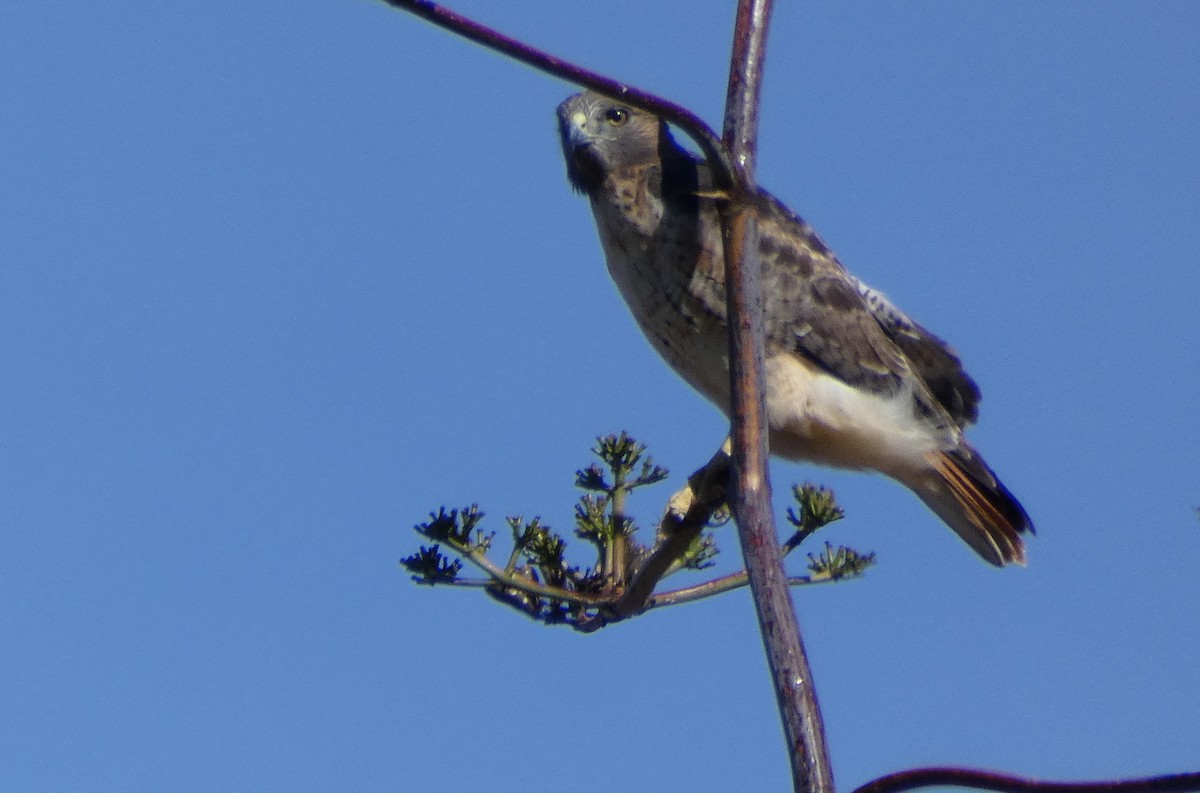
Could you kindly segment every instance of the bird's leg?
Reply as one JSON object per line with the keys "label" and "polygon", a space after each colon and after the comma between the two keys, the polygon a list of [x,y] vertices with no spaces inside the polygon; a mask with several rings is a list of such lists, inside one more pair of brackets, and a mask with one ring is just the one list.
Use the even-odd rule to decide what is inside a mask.
{"label": "bird's leg", "polygon": [[612,606],[613,617],[620,619],[639,613],[644,609],[658,581],[672,569],[678,559],[684,555],[719,508],[724,505],[732,466],[731,445],[728,437],[720,449],[708,462],[689,477],[687,485],[671,497],[659,525],[654,548],[644,559],[632,576],[624,593]]}

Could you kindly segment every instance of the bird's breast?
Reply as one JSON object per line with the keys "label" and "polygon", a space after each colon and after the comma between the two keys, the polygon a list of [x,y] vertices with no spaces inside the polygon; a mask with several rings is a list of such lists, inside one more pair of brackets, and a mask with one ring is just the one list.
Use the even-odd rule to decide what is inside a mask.
{"label": "bird's breast", "polygon": [[662,199],[649,194],[644,185],[621,188],[591,202],[609,273],[643,334],[664,360],[695,389],[723,407],[728,401],[727,334],[724,314],[723,261],[716,221],[699,215],[683,216],[664,207]]}

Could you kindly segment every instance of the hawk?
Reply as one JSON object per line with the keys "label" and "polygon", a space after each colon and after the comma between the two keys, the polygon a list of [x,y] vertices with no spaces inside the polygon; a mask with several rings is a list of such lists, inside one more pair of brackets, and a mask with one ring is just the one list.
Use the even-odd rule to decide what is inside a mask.
{"label": "hawk", "polygon": [[[765,391],[770,451],[781,457],[849,469],[879,471],[908,487],[986,561],[997,566],[1026,560],[1021,534],[1034,531],[1026,511],[964,437],[964,428],[977,421],[980,391],[948,344],[908,317],[884,296],[849,274],[810,226],[770,194],[759,189],[748,199],[758,227],[765,338]],[[639,327],[659,354],[690,385],[727,413],[730,401],[723,245],[715,187],[709,165],[677,144],[664,121],[650,113],[592,91],[570,97],[556,109],[569,182],[576,191],[588,196],[610,273]]]}

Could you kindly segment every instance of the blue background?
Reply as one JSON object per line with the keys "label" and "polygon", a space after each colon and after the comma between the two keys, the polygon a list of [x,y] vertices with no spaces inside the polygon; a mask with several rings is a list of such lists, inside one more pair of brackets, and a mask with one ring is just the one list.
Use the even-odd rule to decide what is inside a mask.
{"label": "blue background", "polygon": [[[697,792],[788,789],[787,765],[748,594],[658,612],[588,637],[533,625],[473,591],[419,589],[395,563],[419,544],[410,527],[439,505],[479,501],[498,530],[505,514],[538,514],[569,534],[574,475],[595,435],[628,428],[679,475],[705,461],[724,434],[724,420],[652,355],[608,281],[586,203],[568,191],[551,114],[572,88],[373,2],[43,3],[9,0],[0,11],[0,768],[6,789],[27,791],[642,790]],[[903,766],[951,762],[1070,780],[1200,769],[1200,575],[1197,252],[1200,247],[1200,5],[1190,2],[944,3],[779,4],[764,96],[760,181],[813,223],[851,269],[954,344],[985,391],[982,422],[970,435],[1038,522],[1028,569],[993,570],[980,562],[911,495],[885,478],[775,465],[779,510],[793,481],[812,478],[833,486],[850,514],[826,538],[878,551],[880,563],[861,581],[795,591],[842,789]],[[474,3],[456,7],[564,56],[676,99],[720,125],[732,4],[645,1]],[[634,504],[649,524],[678,476]],[[732,529],[723,529],[724,570],[737,564]]]}

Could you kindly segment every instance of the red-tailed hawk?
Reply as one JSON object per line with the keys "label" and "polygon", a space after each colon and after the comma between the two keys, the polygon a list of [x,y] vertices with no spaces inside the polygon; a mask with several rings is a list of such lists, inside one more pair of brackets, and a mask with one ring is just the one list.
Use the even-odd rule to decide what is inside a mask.
{"label": "red-tailed hawk", "polygon": [[[963,428],[977,420],[980,391],[950,347],[850,274],[809,226],[771,195],[760,190],[750,199],[758,226],[764,308],[766,402],[772,454],[844,468],[878,470],[910,488],[985,560],[995,565],[1025,561],[1022,533],[1034,530],[1027,513],[963,436]],[[610,273],[642,331],[661,356],[694,388],[728,413],[729,387],[723,245],[710,166],[679,146],[659,117],[600,94],[588,92],[568,98],[556,111],[571,185],[589,198]]]}

